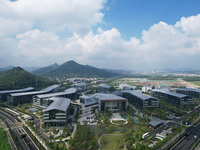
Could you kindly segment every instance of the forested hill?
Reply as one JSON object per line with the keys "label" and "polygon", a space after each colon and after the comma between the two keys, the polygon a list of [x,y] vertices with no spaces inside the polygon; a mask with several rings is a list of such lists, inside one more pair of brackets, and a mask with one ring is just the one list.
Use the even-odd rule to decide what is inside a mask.
{"label": "forested hill", "polygon": [[[41,78],[31,74],[20,67],[14,67],[13,69],[4,71],[0,71],[0,90],[6,90],[22,88],[29,87],[34,87],[39,88],[47,86],[54,84],[54,82],[53,82],[48,79]],[[37,79],[37,83],[36,81]]]}
{"label": "forested hill", "polygon": [[46,67],[42,67],[38,69],[32,71],[31,73],[37,75],[39,75],[54,69],[59,66],[58,65],[57,63],[54,64]]}
{"label": "forested hill", "polygon": [[117,73],[106,71],[102,69],[100,69],[87,65],[83,65],[79,64],[74,61],[69,61],[49,71],[39,75],[49,77],[102,77],[106,78],[118,76],[121,74]]}

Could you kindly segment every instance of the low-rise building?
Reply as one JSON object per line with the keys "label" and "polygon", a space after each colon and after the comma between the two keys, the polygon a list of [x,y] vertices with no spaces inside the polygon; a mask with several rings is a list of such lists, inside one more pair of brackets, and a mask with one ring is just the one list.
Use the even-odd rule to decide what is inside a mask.
{"label": "low-rise building", "polygon": [[77,90],[82,92],[83,91],[87,90],[87,84],[84,82],[80,83],[76,83],[71,85],[72,88],[76,88]]}
{"label": "low-rise building", "polygon": [[148,85],[146,85],[142,87],[142,92],[151,92],[153,88],[154,90],[155,86],[150,84]]}
{"label": "low-rise building", "polygon": [[51,126],[62,126],[66,125],[66,124],[68,121],[69,114],[70,112],[71,100],[67,98],[59,97],[53,97],[49,99],[52,101],[53,101],[43,112],[43,120],[45,127],[46,125]]}
{"label": "low-rise building", "polygon": [[124,97],[128,99],[129,103],[134,103],[139,105],[144,108],[154,108],[159,107],[159,101],[158,99],[148,95],[142,93],[137,91],[126,90],[126,91],[121,92],[123,93],[123,97]]}
{"label": "low-rise building", "polygon": [[6,102],[7,100],[8,95],[12,93],[16,93],[27,92],[33,91],[35,89],[32,87],[28,87],[28,88],[13,90],[8,90],[0,91],[0,102]]}
{"label": "low-rise building", "polygon": [[80,102],[84,104],[85,104],[85,106],[91,105],[94,104],[98,104],[99,111],[111,111],[115,112],[124,111],[127,109],[127,99],[122,97],[111,94],[110,94],[96,93],[98,94],[94,94],[90,96],[80,96]]}
{"label": "low-rise building", "polygon": [[39,91],[27,92],[17,93],[9,94],[8,97],[8,102],[14,106],[18,105],[19,104],[29,103],[32,102],[33,96],[36,95],[42,94],[49,93],[57,92],[60,88],[59,85],[53,85],[51,86],[50,86],[46,88]]}
{"label": "low-rise building", "polygon": [[114,91],[114,87],[112,86],[110,86],[106,84],[101,83],[103,84],[99,84],[98,88],[98,92],[101,93],[110,93]]}
{"label": "low-rise building", "polygon": [[190,96],[194,98],[200,98],[200,89],[190,88],[176,88],[176,93],[178,93]]}
{"label": "low-rise building", "polygon": [[172,92],[165,90],[157,89],[153,89],[151,95],[155,97],[160,98],[168,102],[172,103],[172,104],[177,106],[182,105],[187,105],[194,104],[194,99],[190,96],[177,93]]}
{"label": "low-rise building", "polygon": [[33,96],[33,105],[39,107],[45,108],[51,104],[53,102],[48,98],[55,97],[63,97],[68,98],[72,100],[77,98],[77,89],[74,88],[70,88],[68,89],[63,92],[51,93],[47,94],[37,95]]}
{"label": "low-rise building", "polygon": [[131,86],[127,84],[120,84],[119,87],[122,91],[127,90],[138,90],[138,87],[136,86]]}

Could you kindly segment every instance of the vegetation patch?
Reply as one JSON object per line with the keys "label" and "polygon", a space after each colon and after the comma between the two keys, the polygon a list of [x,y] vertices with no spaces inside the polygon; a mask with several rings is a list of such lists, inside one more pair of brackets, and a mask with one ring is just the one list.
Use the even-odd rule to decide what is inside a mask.
{"label": "vegetation patch", "polygon": [[114,149],[121,149],[119,150],[123,149],[122,150],[124,149],[125,139],[123,135],[119,135],[115,134],[116,135],[104,135],[101,139],[101,143],[100,141],[101,145],[101,149],[103,150]]}
{"label": "vegetation patch", "polygon": [[2,127],[0,125],[0,149],[3,150],[11,150],[9,143],[8,145],[8,140],[6,134],[6,133]]}

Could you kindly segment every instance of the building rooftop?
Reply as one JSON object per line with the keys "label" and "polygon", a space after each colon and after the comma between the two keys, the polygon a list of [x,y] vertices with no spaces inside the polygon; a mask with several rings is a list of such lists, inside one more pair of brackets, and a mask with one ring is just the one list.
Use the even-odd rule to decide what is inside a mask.
{"label": "building rooftop", "polygon": [[126,100],[128,99],[118,96],[117,96],[113,94],[109,94],[97,93],[98,94],[94,94],[93,96],[95,99],[104,100]]}
{"label": "building rooftop", "polygon": [[141,99],[142,100],[146,100],[151,98],[155,99],[157,99],[153,97],[142,93],[138,91],[126,90],[127,91],[123,91],[123,93],[128,93],[133,95]]}
{"label": "building rooftop", "polygon": [[80,83],[76,83],[71,85],[71,87],[75,87],[73,86],[78,87],[84,86],[88,85],[84,82]]}
{"label": "building rooftop", "polygon": [[34,90],[34,88],[33,87],[29,87],[27,88],[14,90],[8,90],[0,91],[0,94],[13,93],[20,92],[24,92],[32,90]]}
{"label": "building rooftop", "polygon": [[71,102],[71,100],[67,98],[59,97],[53,97],[49,99],[53,101],[55,101],[49,105],[43,112],[50,111],[48,110],[53,110],[56,109],[54,110],[66,111],[68,108]]}
{"label": "building rooftop", "polygon": [[123,90],[124,87],[135,89],[137,88],[137,86],[133,86],[126,84],[121,84],[120,83],[119,88]]}
{"label": "building rooftop", "polygon": [[200,89],[192,88],[176,88],[176,90],[189,91],[200,92]]}
{"label": "building rooftop", "polygon": [[35,95],[39,98],[46,98],[58,96],[66,95],[76,93],[77,89],[73,88],[71,88],[66,90],[64,91],[66,92],[49,93],[50,94]]}
{"label": "building rooftop", "polygon": [[108,89],[112,86],[110,86],[106,84],[102,84],[104,83],[100,84],[99,85],[99,86],[104,88]]}
{"label": "building rooftop", "polygon": [[31,95],[37,95],[49,92],[54,89],[59,87],[59,85],[54,85],[50,86],[46,88],[39,91],[28,92],[18,93],[14,93],[10,95],[12,96],[18,96]]}
{"label": "building rooftop", "polygon": [[188,96],[186,95],[177,93],[171,92],[167,90],[155,89],[154,89],[151,91],[155,92],[153,91],[162,93],[166,94],[180,98],[183,98]]}

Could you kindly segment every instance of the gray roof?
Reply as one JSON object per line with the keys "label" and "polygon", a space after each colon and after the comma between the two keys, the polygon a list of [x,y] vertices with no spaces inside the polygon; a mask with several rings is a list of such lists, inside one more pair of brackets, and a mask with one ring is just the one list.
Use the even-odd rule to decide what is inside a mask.
{"label": "gray roof", "polygon": [[137,97],[141,99],[142,100],[153,99],[157,99],[153,97],[142,93],[137,91],[127,90],[122,92],[124,93],[128,93]]}
{"label": "gray roof", "polygon": [[126,100],[128,99],[118,96],[117,96],[113,94],[109,94],[97,93],[98,94],[94,94],[93,97],[100,100],[100,101],[103,100],[115,100],[113,101],[118,100]]}
{"label": "gray roof", "polygon": [[14,90],[8,90],[0,91],[0,94],[13,93],[22,92],[31,91],[29,90],[34,90],[34,88],[33,87],[29,87],[27,88]]}
{"label": "gray roof", "polygon": [[176,88],[176,90],[187,91],[199,92],[200,94],[200,89],[190,88]]}
{"label": "gray roof", "polygon": [[158,118],[152,117],[150,123],[149,121],[149,125],[153,126],[154,127],[159,125],[163,123],[164,121]]}
{"label": "gray roof", "polygon": [[112,86],[110,86],[106,84],[102,84],[104,83],[100,84],[99,85],[99,86],[104,88],[108,89]]}
{"label": "gray roof", "polygon": [[75,87],[73,86],[78,87],[84,86],[88,85],[84,82],[80,83],[76,83],[71,85],[71,87]]}
{"label": "gray roof", "polygon": [[71,102],[71,100],[67,98],[59,97],[53,97],[49,99],[53,101],[55,101],[49,105],[43,112],[45,112],[51,110],[55,110],[66,111],[68,108]]}
{"label": "gray roof", "polygon": [[65,92],[69,94],[76,93],[77,91],[77,89],[75,88],[68,88],[70,89],[66,89]]}
{"label": "gray roof", "polygon": [[171,92],[167,90],[155,89],[153,89],[152,92],[158,92],[162,93],[176,97],[180,98],[189,97],[186,95],[177,93]]}
{"label": "gray roof", "polygon": [[133,86],[126,84],[121,84],[120,83],[119,88],[123,90],[124,87],[130,88],[134,89],[138,87],[137,86]]}
{"label": "gray roof", "polygon": [[10,95],[12,96],[19,96],[32,95],[37,95],[46,93],[51,91],[52,90],[53,90],[59,87],[59,85],[54,85],[50,86],[46,88],[39,91],[28,92],[18,93],[14,93]]}
{"label": "gray roof", "polygon": [[65,90],[65,92],[49,93],[50,94],[35,95],[39,98],[47,98],[57,96],[69,95],[70,94],[76,93],[77,89],[73,88],[72,88]]}

